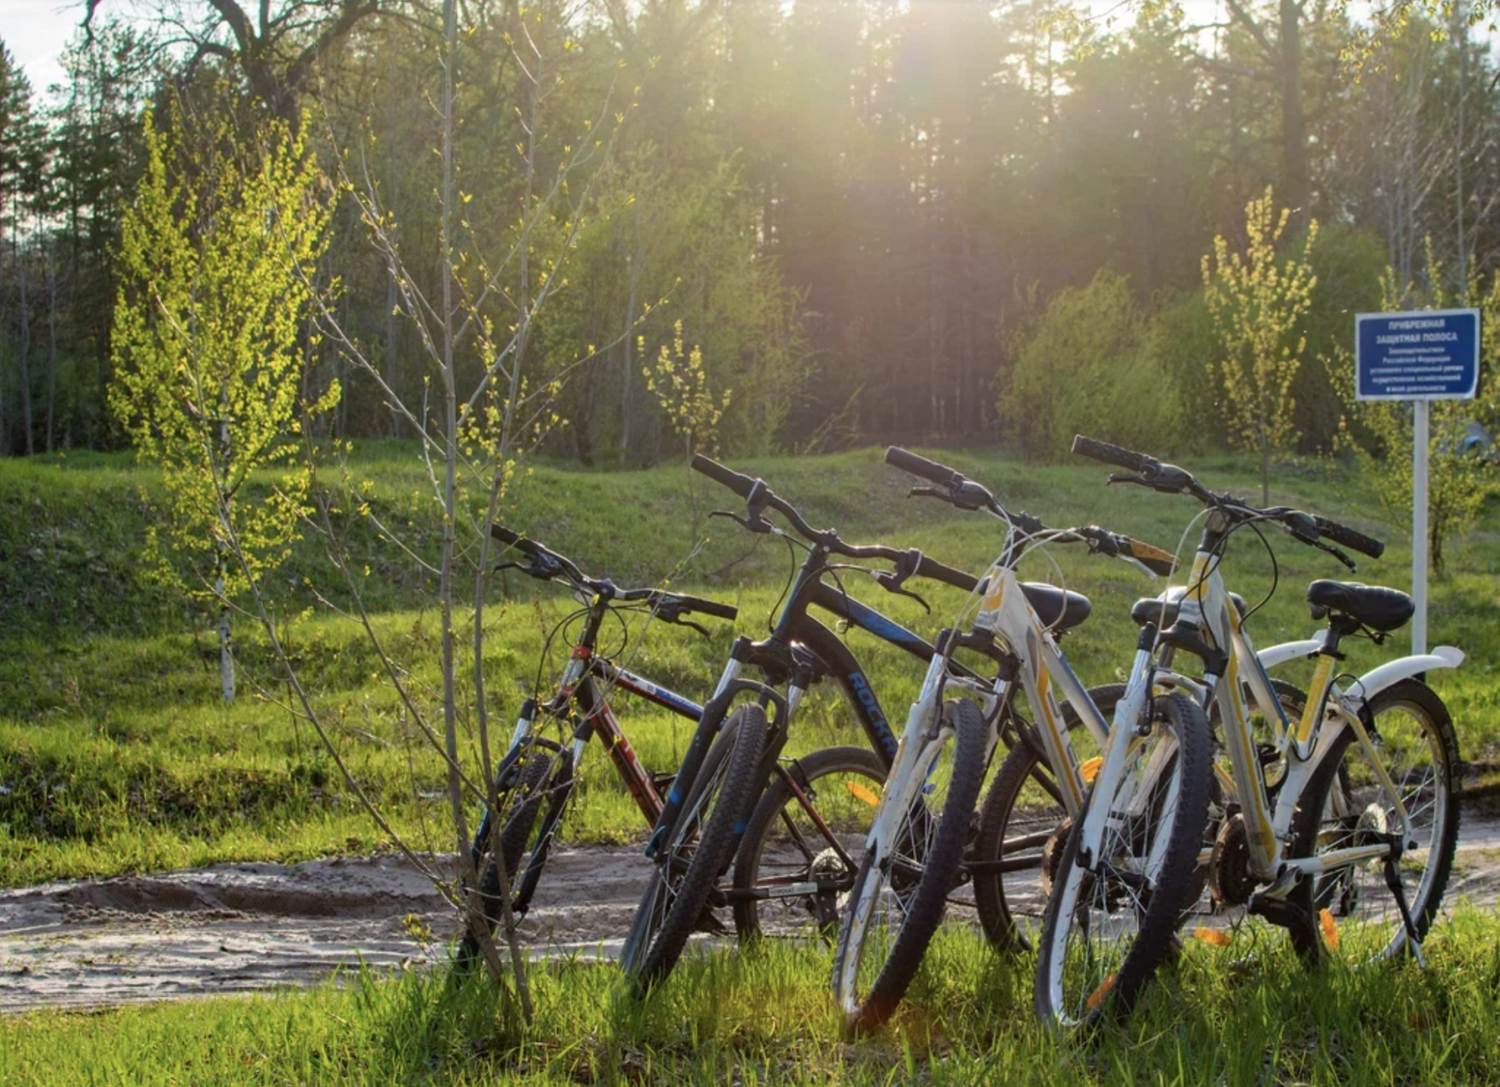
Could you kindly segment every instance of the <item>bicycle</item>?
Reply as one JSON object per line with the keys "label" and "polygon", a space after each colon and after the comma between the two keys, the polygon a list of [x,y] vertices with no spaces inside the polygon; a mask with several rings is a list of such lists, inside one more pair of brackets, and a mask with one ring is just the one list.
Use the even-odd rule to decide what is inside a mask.
{"label": "bicycle", "polygon": [[[738,608],[701,598],[654,589],[621,589],[608,580],[587,576],[571,560],[497,524],[491,528],[495,539],[524,556],[522,561],[504,561],[496,569],[518,569],[538,581],[563,583],[586,604],[560,621],[547,638],[548,646],[559,631],[580,618],[583,624],[552,697],[542,704],[535,696],[524,700],[505,753],[495,769],[495,805],[487,804],[470,848],[474,869],[480,876],[481,917],[492,935],[501,915],[497,848],[512,886],[512,916],[524,918],[544,869],[555,833],[576,793],[583,757],[591,739],[602,742],[620,779],[650,827],[661,811],[664,779],[646,772],[608,703],[607,692],[620,689],[695,722],[704,712],[698,703],[621,666],[597,651],[602,622],[619,610],[641,610],[662,621],[690,627],[707,637],[709,631],[686,617],[695,613],[733,621]],[[469,924],[455,959],[461,970],[476,961],[481,941]],[[544,735],[550,727],[569,734],[563,743]],[[577,714],[570,729],[569,713]]]}
{"label": "bicycle", "polygon": [[[843,838],[860,839],[863,825],[851,835],[827,834],[818,853],[796,843],[800,833],[777,814],[800,800],[796,771],[779,760],[791,722],[807,689],[827,677],[835,681],[852,707],[884,775],[898,745],[862,665],[840,637],[808,612],[813,607],[925,661],[934,648],[919,636],[826,581],[843,569],[864,570],[886,591],[922,599],[904,586],[911,577],[933,579],[970,592],[978,580],[913,550],[844,543],[834,529],[816,530],[765,484],[698,455],[691,466],[746,500],[746,517],[722,512],[752,532],[776,535],[806,552],[774,617],[770,637],[759,642],[739,637],[684,757],[646,852],[656,863],[621,956],[622,967],[636,989],[647,989],[669,974],[695,930],[723,931],[713,911],[732,905],[740,937],[752,939],[769,929],[785,933],[785,909],[778,925],[767,924],[760,911],[796,890],[807,895],[806,925],[826,939],[836,930],[840,897],[848,893],[857,866]],[[830,562],[833,556],[893,563],[893,571],[873,571]],[[770,857],[787,858],[791,871],[750,882]],[[852,792],[868,814],[878,802],[878,787]],[[782,515],[803,543],[765,519],[770,510]],[[727,891],[717,881],[733,859],[735,871]],[[749,668],[761,673],[761,681],[743,678]]]}
{"label": "bicycle", "polygon": [[[1256,655],[1218,569],[1230,536],[1241,528],[1266,523],[1282,528],[1296,541],[1330,554],[1352,571],[1357,567],[1341,546],[1378,559],[1384,544],[1339,523],[1287,507],[1256,508],[1227,494],[1215,494],[1177,465],[1078,436],[1073,451],[1134,473],[1109,480],[1197,498],[1207,515],[1188,583],[1178,600],[1158,603],[1162,640],[1203,658],[1205,697],[1216,701],[1231,773],[1215,775],[1224,797],[1221,820],[1207,866],[1214,895],[1286,928],[1293,946],[1304,958],[1317,959],[1323,938],[1338,942],[1331,906],[1351,917],[1367,902],[1370,878],[1377,867],[1397,917],[1383,916],[1375,928],[1395,927],[1374,952],[1384,958],[1408,948],[1421,962],[1421,943],[1438,909],[1451,867],[1459,825],[1456,734],[1445,705],[1421,677],[1430,670],[1458,667],[1465,656],[1452,646],[1384,663],[1339,689],[1337,672],[1344,638],[1366,635],[1378,644],[1412,616],[1413,601],[1395,589],[1322,579],[1309,584],[1306,595],[1314,618],[1329,622],[1319,637]],[[1315,658],[1311,690],[1289,718],[1263,667],[1300,653]],[[1264,757],[1245,698],[1245,687],[1269,718],[1271,758]],[[1393,771],[1417,748],[1398,785]]]}
{"label": "bicycle", "polygon": [[[1024,689],[1036,719],[1025,744],[1039,744],[1050,766],[1067,768],[1056,776],[1060,798],[1078,822],[1060,844],[1059,883],[1077,901],[1081,876],[1088,876],[1102,915],[1115,929],[1109,947],[1088,959],[1100,967],[1070,1013],[1060,1000],[1049,1003],[1044,1015],[1071,1024],[1128,1008],[1167,950],[1189,882],[1182,858],[1195,856],[1207,814],[1208,731],[1201,707],[1181,694],[1152,695],[1153,637],[1139,640],[1129,683],[1108,725],[1058,647],[1054,632],[1076,626],[1090,613],[1087,598],[1063,589],[1019,582],[1015,569],[1028,550],[1051,541],[1085,541],[1093,550],[1170,570],[1170,555],[1094,526],[1053,530],[1032,516],[1007,512],[989,491],[948,467],[892,446],[885,460],[935,485],[925,492],[964,509],[987,511],[1007,526],[1004,547],[986,575],[981,601],[969,632],[951,628],[941,634],[921,692],[911,710],[840,932],[833,978],[834,992],[852,1030],[868,1029],[888,1018],[913,977],[960,873],[986,765],[1013,710],[1016,688]],[[950,657],[959,648],[976,651],[997,664],[997,678],[988,685],[951,674]],[[1058,705],[1058,696],[1074,709],[1100,754],[1081,765]],[[1005,857],[969,860],[977,879],[1005,868]],[[948,688],[958,688],[980,701],[942,702]],[[1071,909],[1064,924],[1053,923],[1065,949],[1073,926]],[[929,798],[942,783],[949,790],[940,804]]]}

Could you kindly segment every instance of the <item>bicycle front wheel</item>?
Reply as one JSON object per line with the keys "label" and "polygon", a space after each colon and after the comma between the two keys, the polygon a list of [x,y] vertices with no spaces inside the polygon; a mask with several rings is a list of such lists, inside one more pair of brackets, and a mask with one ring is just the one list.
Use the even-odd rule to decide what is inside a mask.
{"label": "bicycle front wheel", "polygon": [[749,944],[763,937],[833,942],[837,935],[839,912],[853,885],[863,847],[885,781],[886,767],[879,757],[867,748],[838,747],[823,749],[793,761],[774,780],[757,805],[736,856],[731,896],[739,941]]}
{"label": "bicycle front wheel", "polygon": [[731,861],[734,844],[760,791],[759,769],[768,734],[768,721],[763,707],[745,703],[731,713],[709,752],[682,808],[673,831],[661,851],[621,953],[621,966],[637,991],[645,991],[667,976],[680,958],[692,934],[701,927],[721,928],[711,914],[718,878]]}
{"label": "bicycle front wheel", "polygon": [[1155,699],[1155,718],[1148,733],[1132,739],[1126,769],[1108,796],[1100,793],[1096,782],[1078,822],[1081,828],[1094,804],[1108,805],[1097,855],[1082,857],[1077,827],[1068,836],[1044,918],[1036,973],[1035,1008],[1047,1023],[1067,1029],[1091,1025],[1107,1015],[1125,1015],[1173,945],[1175,933],[1192,892],[1199,848],[1207,818],[1210,745],[1206,719],[1201,708],[1184,696],[1172,695]]}
{"label": "bicycle front wheel", "polygon": [[984,776],[988,729],[980,709],[969,701],[957,700],[944,706],[944,726],[913,763],[908,780],[887,782],[887,790],[900,813],[886,849],[866,851],[842,920],[833,973],[834,992],[849,1028],[858,1032],[878,1026],[893,1013],[916,974],[929,943],[941,922],[973,824],[973,814]]}
{"label": "bicycle front wheel", "polygon": [[[1452,721],[1443,702],[1428,685],[1410,678],[1380,692],[1369,703],[1374,726],[1369,733],[1376,755],[1408,814],[1408,837],[1396,868],[1418,939],[1424,939],[1438,910],[1451,873],[1459,830],[1458,746]],[[1320,813],[1315,835],[1317,854],[1374,843],[1399,827],[1399,814],[1352,729],[1346,728],[1306,788],[1303,811]],[[1386,958],[1407,949],[1407,934],[1395,897],[1387,884],[1384,860],[1374,859],[1324,872],[1314,886],[1313,905],[1323,918],[1324,939],[1341,922],[1346,934],[1337,937],[1346,959]]]}
{"label": "bicycle front wheel", "polygon": [[[498,810],[503,821],[499,838],[500,852],[505,868],[507,886],[512,886],[532,836],[538,814],[551,789],[549,783],[554,764],[554,758],[540,745],[535,745],[511,775],[512,784],[498,795]],[[476,834],[474,847],[480,879],[478,919],[471,916],[466,920],[465,931],[455,955],[455,969],[466,972],[479,960],[482,945],[479,925],[491,937],[503,915],[499,866],[490,842],[494,813],[487,811]]]}

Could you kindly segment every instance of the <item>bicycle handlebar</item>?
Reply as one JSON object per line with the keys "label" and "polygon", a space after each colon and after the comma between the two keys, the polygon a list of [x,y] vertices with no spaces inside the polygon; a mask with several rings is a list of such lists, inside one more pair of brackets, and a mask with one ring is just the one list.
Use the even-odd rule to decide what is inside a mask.
{"label": "bicycle handlebar", "polygon": [[[690,464],[693,469],[735,492],[752,504],[749,521],[744,523],[753,531],[767,531],[769,526],[758,528],[760,511],[765,508],[775,509],[786,517],[796,531],[810,542],[825,548],[831,553],[854,559],[879,559],[897,565],[895,587],[910,576],[939,581],[964,591],[972,591],[979,582],[979,578],[931,559],[917,551],[905,552],[883,545],[852,545],[840,540],[834,530],[817,530],[812,528],[791,504],[778,496],[760,479],[752,479],[700,454],[695,456]],[[908,454],[937,469],[943,467]],[[881,581],[885,588],[893,587],[886,581]]]}
{"label": "bicycle handlebar", "polygon": [[[1141,484],[1166,493],[1189,493],[1205,504],[1247,518],[1269,519],[1281,523],[1298,541],[1329,549],[1319,541],[1320,537],[1377,559],[1383,554],[1385,543],[1330,519],[1286,507],[1258,508],[1226,494],[1215,495],[1184,469],[1149,456],[1076,434],[1072,448],[1074,453],[1138,473],[1139,478],[1110,478],[1110,482],[1129,482]],[[1310,526],[1314,530],[1311,534],[1304,530]]]}
{"label": "bicycle handlebar", "polygon": [[539,543],[497,524],[491,524],[491,535],[500,542],[519,551],[530,559],[532,565],[526,572],[537,579],[550,581],[561,575],[577,587],[592,593],[607,591],[613,599],[628,602],[647,602],[657,609],[658,617],[675,623],[684,612],[699,613],[732,621],[738,617],[738,607],[707,599],[653,589],[618,590],[611,582],[585,576],[572,561]]}
{"label": "bicycle handlebar", "polygon": [[701,454],[696,454],[691,461],[691,467],[734,492],[743,498],[749,499],[757,481],[733,470]]}
{"label": "bicycle handlebar", "polygon": [[966,480],[962,475],[953,469],[896,446],[889,446],[885,454],[885,463],[931,482],[941,487],[950,488],[961,486]]}
{"label": "bicycle handlebar", "polygon": [[1083,456],[1132,471],[1147,474],[1160,467],[1159,462],[1148,456],[1136,453],[1118,446],[1088,438],[1082,435],[1076,435],[1071,449],[1074,454]]}
{"label": "bicycle handlebar", "polygon": [[1373,558],[1380,558],[1383,553],[1385,545],[1382,541],[1366,536],[1347,526],[1320,516],[1314,515],[1314,520],[1320,534],[1336,543],[1354,550]]}

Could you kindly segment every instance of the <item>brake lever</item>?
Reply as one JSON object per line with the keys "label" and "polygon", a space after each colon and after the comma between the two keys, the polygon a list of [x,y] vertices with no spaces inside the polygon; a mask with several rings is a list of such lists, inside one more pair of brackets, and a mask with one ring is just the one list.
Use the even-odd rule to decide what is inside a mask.
{"label": "brake lever", "polygon": [[1123,473],[1112,473],[1107,477],[1106,486],[1118,483],[1134,484],[1149,487],[1153,485],[1143,476]]}
{"label": "brake lever", "polygon": [[757,514],[754,518],[743,517],[731,511],[711,511],[708,517],[723,517],[733,520],[749,532],[761,534],[769,534],[773,532],[773,525]]}
{"label": "brake lever", "polygon": [[876,579],[886,591],[896,595],[905,596],[915,600],[930,614],[932,610],[930,604],[920,595],[901,586],[900,583],[888,584],[885,579],[892,577],[886,574],[877,574]]}
{"label": "brake lever", "polygon": [[706,639],[712,640],[712,635],[710,631],[698,623],[687,619],[677,619],[676,624],[690,627],[696,631]]}
{"label": "brake lever", "polygon": [[912,487],[909,491],[907,498],[916,497],[930,497],[952,503],[952,497],[947,493],[939,489],[931,487]]}
{"label": "brake lever", "polygon": [[1346,553],[1335,546],[1324,543],[1320,540],[1314,545],[1320,549],[1332,555],[1342,563],[1352,572],[1357,572],[1357,563]]}

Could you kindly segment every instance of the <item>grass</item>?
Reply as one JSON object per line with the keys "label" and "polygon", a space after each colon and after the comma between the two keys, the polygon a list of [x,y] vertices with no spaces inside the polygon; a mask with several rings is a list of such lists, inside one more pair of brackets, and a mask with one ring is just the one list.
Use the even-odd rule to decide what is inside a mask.
{"label": "grass", "polygon": [[1426,972],[1407,962],[1359,970],[1337,963],[1307,974],[1282,947],[1266,941],[1256,963],[1235,966],[1229,952],[1196,944],[1152,987],[1129,1021],[1087,1043],[1057,1039],[1030,1015],[1031,959],[1001,960],[968,932],[945,930],[933,946],[907,1004],[892,1025],[865,1041],[844,1041],[826,989],[827,954],[786,945],[689,961],[645,1003],[616,998],[612,969],[572,959],[532,971],[537,1019],[523,1031],[490,989],[477,985],[449,993],[436,975],[360,976],[307,992],[117,1009],[99,1013],[41,1012],[0,1020],[0,1081],[14,1087],[66,1084],[197,1085],[372,1084],[809,1084],[1208,1085],[1488,1084],[1500,1062],[1500,920],[1464,909],[1429,940]]}
{"label": "grass", "polygon": [[[139,560],[152,478],[122,457],[86,455],[0,464],[0,885],[168,868],[228,860],[287,860],[385,847],[308,728],[275,703],[287,694],[258,630],[242,619],[237,637],[243,697],[227,712],[218,698],[217,645],[150,579]],[[737,633],[761,634],[790,572],[785,546],[715,519],[708,543],[678,572],[708,509],[734,507],[738,499],[682,468],[591,474],[542,464],[517,484],[506,522],[622,584],[651,584],[675,572],[675,584],[741,605]],[[338,604],[335,578],[310,542],[296,549],[284,573],[283,633],[305,682],[356,777],[404,837],[423,848],[452,849],[443,814],[443,769],[406,715],[357,623],[328,609],[307,611],[309,580]],[[907,478],[883,467],[875,449],[812,459],[768,459],[735,466],[763,476],[815,524],[837,526],[846,539],[916,546],[953,565],[981,571],[998,547],[994,522],[930,501],[906,501]],[[1493,519],[1451,553],[1449,574],[1433,586],[1432,639],[1459,645],[1470,654],[1462,670],[1430,676],[1453,712],[1466,758],[1491,763],[1500,748],[1500,677],[1497,672],[1500,536]],[[1098,523],[1174,549],[1194,508],[1185,500],[1102,485],[1103,471],[1092,466],[1030,467],[988,452],[953,452],[944,458],[1050,524]],[[346,525],[352,551],[370,566],[363,589],[381,639],[405,667],[428,713],[437,709],[438,626],[430,588],[366,521]],[[485,665],[492,727],[503,736],[536,673],[545,630],[572,606],[560,591],[511,577],[492,594]],[[1094,617],[1067,640],[1068,656],[1088,684],[1115,681],[1134,637],[1127,605],[1160,586],[1122,564],[1056,548],[1063,581],[1094,600]],[[1410,551],[1355,479],[1291,470],[1278,476],[1275,499],[1337,517],[1391,541],[1385,560],[1363,564],[1360,577],[1400,585],[1406,581]],[[423,468],[409,447],[378,443],[358,450],[351,472],[371,482],[372,506],[419,552],[434,548],[438,525],[423,492]],[[713,639],[661,624],[632,630],[630,666],[690,696],[705,697],[735,631],[713,620]],[[1277,539],[1281,587],[1249,628],[1261,646],[1312,632],[1300,589],[1310,578],[1344,573],[1322,554]],[[577,841],[628,840],[644,835],[639,815],[603,758],[594,758],[565,834]],[[628,701],[616,707],[629,737],[649,769],[671,771],[691,734],[688,722]],[[899,725],[922,672],[912,659],[857,632],[850,636],[892,721]],[[920,586],[934,604],[931,616],[850,572],[847,589],[929,637],[953,615],[963,596],[943,586]],[[817,690],[799,720],[790,752],[862,740],[840,703]],[[1254,603],[1271,585],[1269,560],[1248,538],[1232,552],[1225,574]],[[1233,460],[1209,457],[1191,463],[1211,485],[1253,494],[1254,476]],[[1360,671],[1405,648],[1353,644],[1349,668]],[[473,707],[464,707],[461,721],[471,765],[477,739]],[[1028,576],[1052,579],[1054,572],[1036,558]]]}

